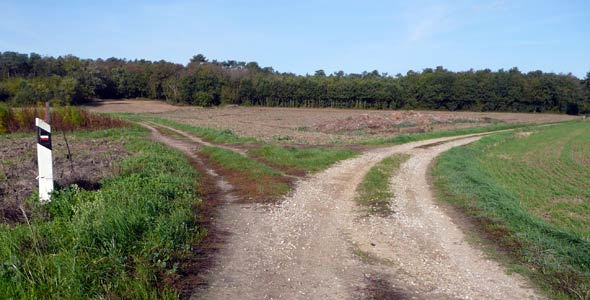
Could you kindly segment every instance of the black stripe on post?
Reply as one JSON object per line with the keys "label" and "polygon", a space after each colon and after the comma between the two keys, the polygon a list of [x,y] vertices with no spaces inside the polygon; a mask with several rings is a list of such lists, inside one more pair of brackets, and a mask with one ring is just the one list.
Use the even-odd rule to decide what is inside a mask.
{"label": "black stripe on post", "polygon": [[[50,150],[52,150],[51,135],[51,133],[39,127],[37,127],[37,138],[38,144],[42,145],[43,146]],[[48,137],[45,139],[41,137],[43,137]]]}

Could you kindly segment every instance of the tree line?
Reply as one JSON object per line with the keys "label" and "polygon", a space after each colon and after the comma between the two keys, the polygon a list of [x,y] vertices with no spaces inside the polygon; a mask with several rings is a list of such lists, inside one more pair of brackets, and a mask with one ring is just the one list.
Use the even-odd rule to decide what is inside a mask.
{"label": "tree line", "polygon": [[300,75],[279,72],[270,67],[260,67],[256,62],[224,61],[209,60],[201,54],[194,56],[187,65],[163,61],[108,59],[82,59],[71,55],[56,57],[2,51],[0,55],[0,101],[16,105],[26,105],[49,100],[64,104],[78,104],[94,98],[112,99],[141,97],[165,100],[171,103],[206,106],[229,104],[292,107],[319,107],[389,109],[420,109],[490,111],[590,113],[590,71],[584,79],[579,79],[570,74],[545,73],[541,71],[524,73],[516,68],[494,71],[488,69],[452,72],[442,67],[428,68],[418,72],[411,71],[393,76],[377,71],[347,74],[341,71],[327,74],[321,69],[312,74]]}

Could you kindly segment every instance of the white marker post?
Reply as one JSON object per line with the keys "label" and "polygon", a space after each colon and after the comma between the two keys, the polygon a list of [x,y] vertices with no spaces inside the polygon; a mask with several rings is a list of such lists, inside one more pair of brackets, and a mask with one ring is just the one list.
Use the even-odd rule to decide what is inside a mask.
{"label": "white marker post", "polygon": [[39,184],[39,197],[41,202],[50,201],[50,194],[53,190],[53,179],[52,156],[51,131],[49,124],[36,117],[37,141],[38,167],[39,172],[38,176]]}

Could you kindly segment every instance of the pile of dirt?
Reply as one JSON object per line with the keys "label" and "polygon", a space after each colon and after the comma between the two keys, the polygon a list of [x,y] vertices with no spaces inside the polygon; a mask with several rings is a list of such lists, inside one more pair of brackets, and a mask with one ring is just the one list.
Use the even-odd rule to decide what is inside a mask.
{"label": "pile of dirt", "polygon": [[466,118],[458,118],[455,116],[413,111],[394,111],[387,114],[379,113],[368,113],[352,116],[337,120],[314,124],[312,128],[318,131],[328,133],[336,133],[360,131],[370,134],[389,133],[414,133],[431,131],[435,125],[445,125],[463,123],[481,123],[490,122],[489,118],[474,116],[469,116]]}
{"label": "pile of dirt", "polygon": [[[100,180],[112,174],[117,172],[116,166],[119,161],[130,155],[123,147],[125,141],[108,139],[68,138],[69,145],[72,153],[71,160],[67,158],[67,147],[62,137],[55,135],[53,139],[54,177],[57,186],[68,186],[76,183],[81,189],[94,190],[100,187]],[[39,186],[36,178],[38,171],[36,148],[36,140],[32,137],[27,138],[3,139],[0,151],[0,209],[0,222],[10,224],[19,223],[25,221],[24,214],[29,213],[25,201]]]}

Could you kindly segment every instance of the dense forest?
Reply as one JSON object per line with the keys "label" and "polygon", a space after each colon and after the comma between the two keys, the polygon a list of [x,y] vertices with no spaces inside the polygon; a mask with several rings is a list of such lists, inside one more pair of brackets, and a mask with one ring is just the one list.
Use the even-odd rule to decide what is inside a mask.
{"label": "dense forest", "polygon": [[0,102],[7,102],[12,105],[25,105],[48,100],[63,104],[78,104],[93,98],[129,98],[142,97],[166,100],[171,103],[207,106],[226,104],[301,107],[371,108],[380,109],[425,109],[495,111],[590,113],[590,71],[584,80],[571,75],[537,72],[523,73],[516,68],[494,71],[488,69],[452,72],[441,67],[392,76],[375,71],[358,74],[347,74],[341,71],[329,75],[320,69],[312,75],[298,75],[290,73],[280,73],[269,67],[262,68],[256,62],[222,61],[209,61],[201,54],[194,56],[186,66],[164,61],[109,59],[83,59],[70,55],[55,58],[36,54],[22,54],[14,52],[2,52],[0,56]]}

